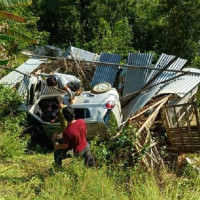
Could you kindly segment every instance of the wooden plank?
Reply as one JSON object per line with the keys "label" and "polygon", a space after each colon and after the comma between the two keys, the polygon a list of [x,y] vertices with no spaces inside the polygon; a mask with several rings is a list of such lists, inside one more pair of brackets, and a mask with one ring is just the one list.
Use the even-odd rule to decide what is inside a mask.
{"label": "wooden plank", "polygon": [[200,139],[200,127],[199,116],[199,112],[197,108],[196,102],[194,102],[194,110],[196,117],[197,124],[199,136]]}
{"label": "wooden plank", "polygon": [[[180,129],[178,120],[176,114],[175,115],[175,121],[176,119],[178,133],[180,137],[181,142],[182,140],[182,138]],[[173,106],[174,113],[176,113],[175,107]],[[183,146],[183,141],[182,144]],[[172,135],[172,137],[173,137],[173,136]],[[184,149],[184,146],[183,147]]]}
{"label": "wooden plank", "polygon": [[179,104],[167,106],[164,107],[166,108],[171,108],[178,107],[182,107],[187,106],[193,104],[193,103],[194,102],[190,103]]}
{"label": "wooden plank", "polygon": [[[194,141],[193,143],[193,138],[191,132],[190,124],[189,115],[187,108],[186,106],[185,108],[186,116],[188,129],[189,131],[189,133],[192,145],[193,145]],[[195,151],[195,148],[194,149]]]}
{"label": "wooden plank", "polygon": [[139,113],[135,115],[130,118],[129,118],[125,121],[120,124],[122,126],[124,126],[127,122],[128,120],[132,120],[140,116],[146,112],[150,109],[154,108],[155,107],[161,103],[164,101],[162,100],[168,99],[170,99],[168,98],[172,95],[171,94],[169,95],[166,97],[165,97],[159,101],[152,105],[148,107]]}
{"label": "wooden plank", "polygon": [[173,146],[173,141],[171,136],[170,125],[169,127],[170,123],[168,119],[167,112],[168,112],[165,106],[164,108],[163,106],[162,111],[162,119],[163,123],[165,126],[166,131],[168,139],[171,145]]}
{"label": "wooden plank", "polygon": [[164,98],[162,102],[148,118],[139,129],[136,133],[136,136],[140,134],[141,131],[145,128],[145,129],[149,129],[157,116],[161,108],[167,101],[169,97],[165,98]]}

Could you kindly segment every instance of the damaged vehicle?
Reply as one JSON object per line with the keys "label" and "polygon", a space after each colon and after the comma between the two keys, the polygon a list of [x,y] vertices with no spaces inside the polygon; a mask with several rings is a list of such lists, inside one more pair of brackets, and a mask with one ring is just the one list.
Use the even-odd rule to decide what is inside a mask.
{"label": "damaged vehicle", "polygon": [[[98,84],[93,87],[92,91],[83,91],[79,96],[75,96],[75,102],[71,105],[74,109],[76,119],[84,119],[86,122],[88,130],[87,135],[87,139],[93,139],[97,135],[101,135],[106,133],[107,128],[107,124],[109,120],[110,116],[114,116],[114,120],[119,128],[122,119],[121,104],[120,106],[119,95],[116,89],[112,88],[110,84],[105,82]],[[26,99],[20,107],[19,109],[27,112],[28,116],[28,120],[32,127],[34,137],[40,137],[45,136],[45,137],[49,143],[52,135],[60,130],[61,126],[60,121],[52,122],[45,120],[42,117],[44,110],[43,106],[45,103],[49,103],[53,104],[55,109],[58,109],[58,105],[57,98],[62,97],[65,105],[69,105],[68,102],[68,95],[62,93],[54,88],[48,87],[43,81],[40,77],[31,76],[31,78],[25,76],[20,85],[18,92]]]}

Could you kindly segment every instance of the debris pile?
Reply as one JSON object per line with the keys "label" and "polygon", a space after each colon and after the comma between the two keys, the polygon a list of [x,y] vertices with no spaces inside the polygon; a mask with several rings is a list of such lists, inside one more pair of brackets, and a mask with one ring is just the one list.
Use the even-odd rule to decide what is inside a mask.
{"label": "debris pile", "polygon": [[[167,140],[166,144],[169,144],[176,153],[185,152],[183,151],[195,152],[200,150],[200,127],[198,110],[195,103],[196,99],[195,97],[200,79],[200,70],[191,68],[183,68],[187,61],[181,58],[177,58],[172,55],[162,54],[155,64],[152,64],[154,55],[146,53],[129,53],[128,57],[128,61],[126,65],[120,65],[121,56],[116,54],[101,53],[98,64],[86,59],[86,51],[82,55],[84,62],[77,59],[73,55],[71,59],[62,57],[57,58],[49,63],[47,59],[42,61],[38,59],[38,61],[30,59],[29,70],[35,63],[35,68],[31,71],[33,73],[39,70],[43,73],[55,72],[75,75],[81,79],[85,90],[90,90],[92,86],[103,82],[107,82],[118,89],[123,88],[120,92],[123,117],[124,122],[121,123],[122,128],[128,123],[135,124],[138,129],[133,132],[135,139],[131,144],[139,155],[144,149],[148,149],[141,159],[148,169],[153,169],[163,165],[160,146]],[[122,139],[120,130],[114,138],[120,143]],[[124,81],[116,83],[117,77],[120,77]],[[79,50],[76,55],[80,54]]]}
{"label": "debris pile", "polygon": [[[90,84],[92,80],[95,71],[96,65],[97,64],[92,63],[88,63],[79,61],[78,63],[73,60],[59,59],[59,60],[47,62],[42,63],[40,66],[35,69],[32,73],[35,73],[36,71],[41,70],[42,73],[46,73],[48,74],[52,72],[56,72],[61,73],[74,75],[79,78],[81,79],[83,85],[85,90],[90,90],[91,88]],[[82,72],[81,74],[80,69],[81,67]],[[87,78],[84,78],[85,77]]]}

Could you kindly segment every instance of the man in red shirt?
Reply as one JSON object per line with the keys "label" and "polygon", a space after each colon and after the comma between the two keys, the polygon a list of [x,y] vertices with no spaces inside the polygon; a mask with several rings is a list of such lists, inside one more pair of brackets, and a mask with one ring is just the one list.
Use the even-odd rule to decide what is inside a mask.
{"label": "man in red shirt", "polygon": [[[63,132],[63,136],[61,148],[54,151],[54,159],[56,164],[61,165],[62,165],[62,159],[66,157],[66,155],[67,151],[72,149],[74,153],[75,156],[82,156],[84,159],[86,165],[89,166],[93,166],[94,164],[94,160],[91,154],[89,142],[88,144],[86,137],[87,131],[87,127],[85,121],[81,119],[75,120],[75,116],[73,108],[69,106],[64,108],[62,112],[64,116],[68,123],[68,125],[64,131]],[[62,148],[64,143],[65,149]]]}

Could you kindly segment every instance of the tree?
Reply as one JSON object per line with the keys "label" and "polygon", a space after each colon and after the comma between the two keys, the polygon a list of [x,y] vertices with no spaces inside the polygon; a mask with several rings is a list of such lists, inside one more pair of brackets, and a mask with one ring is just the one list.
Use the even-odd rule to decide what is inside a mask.
{"label": "tree", "polygon": [[[10,0],[8,1],[0,1],[0,46],[1,52],[4,52],[2,56],[0,52],[0,59],[8,59],[8,56],[12,55],[12,54],[17,52],[20,49],[22,49],[29,45],[33,45],[39,43],[37,42],[46,41],[47,36],[49,35],[45,32],[38,33],[36,22],[37,22],[38,18],[34,17],[34,16],[29,6],[32,2],[29,0]],[[23,17],[20,16],[25,16]]]}
{"label": "tree", "polygon": [[1,18],[0,25],[0,32],[4,34],[2,34],[0,35],[1,39],[12,41],[15,38],[22,40],[25,42],[32,43],[36,43],[36,40],[32,39],[32,38],[25,35],[11,28],[10,28],[8,20],[11,20],[22,23],[26,23],[27,21],[26,19],[22,17],[7,11],[6,9],[9,9],[10,7],[14,8],[13,7],[18,5],[22,6],[23,5],[28,5],[32,2],[29,0],[17,0],[19,1],[13,0],[7,0],[9,1],[2,0],[0,3],[0,20]]}
{"label": "tree", "polygon": [[33,2],[34,9],[38,9],[38,1],[39,3],[39,18],[40,16],[39,26],[40,30],[45,30],[51,32],[50,43],[53,44],[59,45],[63,47],[69,46],[69,42],[70,43],[75,46],[87,49],[88,50],[99,53],[102,51],[111,51],[114,53],[119,53],[126,54],[130,48],[133,35],[132,34],[132,29],[129,24],[127,15],[126,10],[126,3],[128,0],[119,1],[113,0],[110,1],[104,0],[100,2],[95,0],[88,0],[90,1],[82,0],[67,0],[60,0],[56,1],[44,0],[39,1],[35,0]]}
{"label": "tree", "polygon": [[175,1],[171,0],[161,0],[160,5],[163,7],[160,7],[160,14],[164,16],[166,22],[162,32],[160,40],[163,44],[163,47],[159,46],[160,50],[164,51],[167,53],[175,54],[175,55],[186,58],[191,62],[198,54],[199,57],[200,47],[200,11],[199,13],[200,7],[200,0],[179,0]]}

